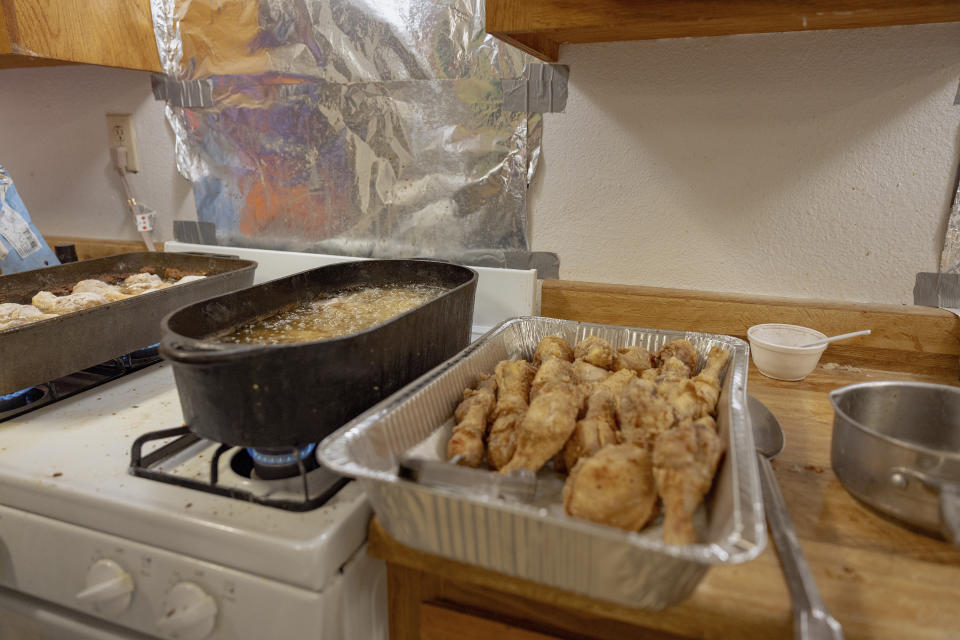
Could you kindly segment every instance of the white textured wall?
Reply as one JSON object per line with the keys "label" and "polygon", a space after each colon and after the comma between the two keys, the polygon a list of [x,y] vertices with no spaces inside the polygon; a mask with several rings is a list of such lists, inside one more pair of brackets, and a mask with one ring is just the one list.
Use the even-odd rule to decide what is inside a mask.
{"label": "white textured wall", "polygon": [[141,239],[125,206],[121,183],[109,159],[105,119],[105,113],[132,113],[141,169],[128,178],[138,199],[158,212],[157,237],[172,240],[172,219],[196,219],[190,182],[180,177],[175,168],[173,135],[163,115],[163,103],[153,100],[149,73],[78,65],[74,66],[0,70],[0,163],[7,168],[35,223],[44,235]]}
{"label": "white textured wall", "polygon": [[[563,47],[561,61],[571,66],[570,97],[565,113],[546,115],[543,160],[532,190],[530,211],[533,249],[556,251],[561,257],[561,278],[831,299],[910,303],[915,273],[936,270],[957,166],[960,108],[952,105],[960,74],[960,23],[881,29],[754,35]],[[76,66],[0,71],[0,163],[7,165],[41,231],[48,235],[138,238],[123,208],[119,184],[109,165],[103,117],[107,111],[134,112],[142,170],[131,179],[141,200],[161,212],[160,237],[169,239],[171,219],[195,216],[189,184],[175,173],[172,135],[150,91],[147,73]]]}
{"label": "white textured wall", "polygon": [[533,248],[560,254],[562,278],[683,288],[859,301],[911,303],[915,273],[936,271],[956,172],[960,108],[952,105],[960,76],[960,23],[879,29],[775,34],[569,46],[561,49],[561,62],[571,66],[567,111],[545,116],[542,170],[534,184],[531,212]]}

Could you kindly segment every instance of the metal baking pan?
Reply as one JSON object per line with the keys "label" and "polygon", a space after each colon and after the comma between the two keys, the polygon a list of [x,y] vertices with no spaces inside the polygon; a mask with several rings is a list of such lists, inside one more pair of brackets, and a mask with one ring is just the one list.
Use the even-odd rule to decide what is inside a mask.
{"label": "metal baking pan", "polygon": [[[317,457],[332,470],[359,479],[386,531],[400,542],[419,550],[584,595],[642,609],[661,609],[687,598],[711,565],[739,564],[757,557],[766,544],[766,530],[746,393],[749,351],[745,341],[723,335],[608,326],[537,317],[523,317],[505,321],[455,356],[348,423],[321,443]],[[566,516],[557,495],[539,503],[516,502],[485,492],[433,487],[398,478],[398,459],[411,452],[421,458],[441,459],[453,424],[452,415],[464,389],[475,384],[480,374],[489,374],[501,359],[531,358],[540,338],[560,334],[573,344],[588,335],[599,335],[616,347],[638,344],[653,352],[672,339],[687,338],[699,350],[701,367],[711,346],[725,348],[733,356],[724,376],[716,423],[728,448],[712,489],[695,520],[702,543],[677,547],[663,543],[658,523],[637,534]]]}
{"label": "metal baking pan", "polygon": [[257,262],[229,257],[157,252],[123,254],[8,275],[0,277],[0,302],[27,304],[41,289],[64,295],[77,282],[84,279],[113,279],[151,269],[162,277],[169,273],[206,275],[206,278],[45,320],[0,331],[0,394],[10,393],[55,379],[159,342],[161,335],[161,319],[171,311],[188,304],[252,285]]}
{"label": "metal baking pan", "polygon": [[[254,447],[287,447],[318,442],[355,416],[464,348],[469,343],[477,280],[476,271],[459,265],[426,260],[364,260],[323,266],[185,307],[164,319],[160,354],[171,362],[186,423],[194,433],[227,444]],[[210,338],[255,319],[308,300],[331,296],[347,288],[423,283],[444,288],[442,295],[369,329],[329,339],[282,344],[229,344]]]}

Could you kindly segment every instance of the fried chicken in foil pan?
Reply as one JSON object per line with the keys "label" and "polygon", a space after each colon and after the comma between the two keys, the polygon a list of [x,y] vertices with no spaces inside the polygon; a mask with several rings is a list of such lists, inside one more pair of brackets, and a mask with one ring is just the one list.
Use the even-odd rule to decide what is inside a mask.
{"label": "fried chicken in foil pan", "polygon": [[741,563],[757,557],[766,544],[766,531],[746,396],[749,349],[744,341],[724,335],[611,326],[526,316],[505,321],[455,357],[343,427],[321,444],[318,455],[326,466],[360,481],[385,529],[400,542],[420,550],[569,591],[638,608],[661,609],[688,597],[710,566]]}

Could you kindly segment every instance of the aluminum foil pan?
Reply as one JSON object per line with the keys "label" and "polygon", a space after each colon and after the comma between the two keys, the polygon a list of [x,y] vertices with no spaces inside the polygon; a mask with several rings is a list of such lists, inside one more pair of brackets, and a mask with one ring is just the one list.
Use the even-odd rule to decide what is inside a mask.
{"label": "aluminum foil pan", "polygon": [[[749,352],[746,342],[729,336],[602,325],[536,317],[525,317],[506,320],[454,357],[348,423],[325,440],[317,450],[321,462],[333,470],[359,479],[386,531],[398,541],[419,550],[584,595],[641,609],[661,609],[687,598],[711,565],[737,564],[755,558],[766,545],[766,530],[746,393]],[[686,338],[699,350],[701,367],[710,348],[717,345],[731,353],[719,401],[717,424],[728,449],[712,489],[694,520],[703,543],[676,547],[662,542],[659,524],[637,534],[565,516],[557,490],[531,502],[508,501],[481,490],[438,489],[398,478],[398,456],[414,451],[419,456],[442,458],[445,444],[453,425],[452,414],[465,388],[475,384],[480,374],[490,373],[501,359],[530,358],[542,336],[562,334],[572,344],[590,334],[606,338],[615,348],[638,343],[652,352],[673,339]]]}

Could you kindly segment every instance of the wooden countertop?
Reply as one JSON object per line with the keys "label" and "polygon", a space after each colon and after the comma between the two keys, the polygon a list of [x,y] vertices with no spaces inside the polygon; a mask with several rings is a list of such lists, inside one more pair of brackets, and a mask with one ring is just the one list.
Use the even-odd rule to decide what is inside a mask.
{"label": "wooden countertop", "polygon": [[[952,638],[960,636],[960,549],[911,531],[870,511],[846,492],[830,468],[830,443],[833,415],[827,392],[844,385],[871,380],[914,380],[957,385],[956,358],[953,367],[933,368],[920,356],[911,361],[909,351],[900,354],[901,371],[882,370],[826,356],[816,370],[802,382],[781,382],[764,377],[751,363],[747,391],[764,402],[779,419],[786,433],[786,447],[773,465],[804,550],[826,605],[843,626],[846,638]],[[416,551],[395,542],[374,519],[370,531],[369,553],[387,561],[390,568],[391,631],[393,639],[443,637],[443,628],[456,629],[462,638],[474,638],[497,632],[504,638],[591,637],[596,638],[636,637],[638,626],[652,633],[643,637],[746,638],[792,638],[792,619],[789,596],[772,542],[759,558],[743,565],[710,569],[689,600],[660,612],[642,611],[595,600]],[[939,311],[906,307],[902,322],[950,321]],[[545,299],[543,308],[557,310],[557,299]],[[729,308],[742,315],[741,302],[731,299]],[[956,326],[950,325],[951,336],[944,344],[956,342]],[[857,304],[841,308],[842,314],[857,310]],[[586,315],[596,315],[596,303]],[[629,324],[629,312],[620,323]],[[927,318],[918,321],[911,313]]]}

